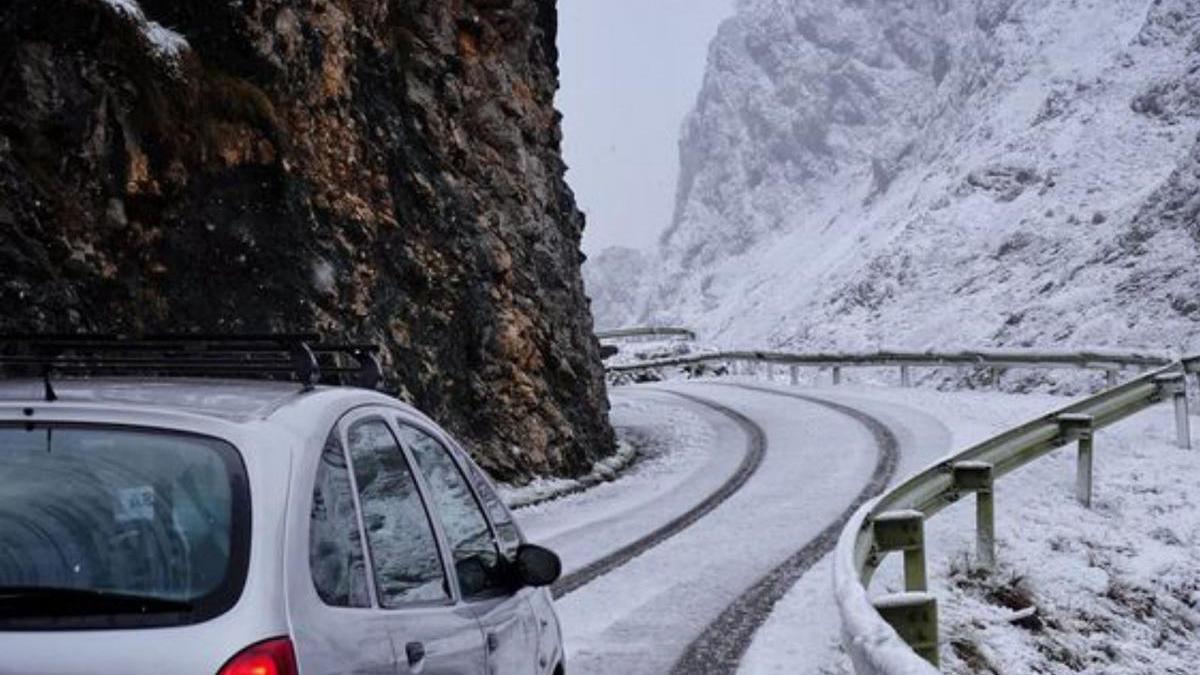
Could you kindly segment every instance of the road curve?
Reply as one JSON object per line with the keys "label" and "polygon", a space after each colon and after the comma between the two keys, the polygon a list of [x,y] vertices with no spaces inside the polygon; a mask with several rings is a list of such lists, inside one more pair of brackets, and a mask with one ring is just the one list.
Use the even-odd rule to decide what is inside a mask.
{"label": "road curve", "polygon": [[723,384],[730,387],[793,398],[826,408],[851,418],[869,431],[878,447],[878,457],[871,477],[852,502],[839,516],[782,563],[763,576],[735,600],[692,641],[671,670],[674,675],[701,673],[735,673],[758,628],[765,622],[776,602],[819,560],[833,550],[842,528],[859,506],[880,493],[893,478],[899,459],[899,442],[897,436],[880,420],[854,408],[816,397],[769,388],[742,384]]}
{"label": "road curve", "polygon": [[744,415],[732,409],[709,400],[676,391],[648,388],[653,391],[684,399],[713,411],[731,420],[747,435],[747,450],[740,464],[730,477],[717,489],[696,505],[648,534],[585,566],[560,578],[551,588],[553,595],[556,599],[568,594],[595,579],[615,569],[687,528],[710,512],[735,493],[746,483],[761,465],[767,449],[766,435],[761,427]]}

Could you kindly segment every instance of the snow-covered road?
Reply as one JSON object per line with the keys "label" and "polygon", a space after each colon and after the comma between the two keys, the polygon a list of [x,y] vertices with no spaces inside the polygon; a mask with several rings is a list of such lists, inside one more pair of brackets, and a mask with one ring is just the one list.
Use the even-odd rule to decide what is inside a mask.
{"label": "snow-covered road", "polygon": [[[672,396],[692,402],[731,421],[739,427],[746,437],[745,449],[736,468],[714,489],[703,492],[696,488],[722,474],[720,462],[711,462],[705,471],[696,473],[694,479],[682,483],[667,493],[660,488],[653,491],[659,498],[635,510],[626,509],[621,516],[607,519],[602,523],[589,523],[576,539],[595,541],[594,531],[607,524],[612,534],[629,537],[631,521],[637,516],[643,525],[660,521],[663,516],[678,510],[679,514],[636,539],[574,571],[568,571],[554,586],[555,597],[560,597],[615,569],[689,527],[721,504],[741,488],[763,464],[766,448],[766,434],[761,427],[739,412],[711,401],[680,392],[670,392]],[[735,453],[718,452],[708,455],[714,459],[727,461]],[[693,505],[690,498],[700,497]],[[708,472],[710,468],[718,469],[716,473]]]}
{"label": "snow-covered road", "polygon": [[[753,440],[736,424],[718,424],[728,419],[715,410],[668,392],[639,388],[613,392],[614,415],[620,425],[648,438],[653,455],[643,457],[617,481],[601,484],[586,491],[518,510],[517,516],[529,538],[553,548],[564,561],[564,578],[571,579],[626,548],[640,546],[641,542],[701,506],[725,486],[737,487],[739,471],[753,472],[758,463],[753,456]],[[558,591],[571,591],[578,583],[574,581]]]}
{"label": "snow-covered road", "polygon": [[[732,480],[754,450],[754,426],[766,441],[761,463],[734,492],[697,521],[560,599],[558,605],[565,632],[571,673],[665,673],[677,666],[705,672],[731,672],[769,607],[736,608],[752,589],[772,601],[820,557],[821,537],[881,478],[881,433],[890,435],[901,453],[900,472],[907,471],[906,450],[919,445],[924,456],[947,451],[950,434],[927,414],[900,404],[807,389],[802,393],[854,408],[840,411],[827,403],[796,398],[783,388],[778,391],[700,382],[614,389],[614,415],[622,425],[660,425],[679,442],[671,457],[648,458],[619,481],[517,513],[529,537],[562,552],[568,576],[678,519]],[[689,646],[715,624],[739,633],[732,657],[721,649],[697,652]],[[835,630],[838,622],[831,604],[820,604],[812,621]],[[797,554],[808,545],[810,559],[797,566]],[[774,572],[777,577],[772,585],[763,581]]]}

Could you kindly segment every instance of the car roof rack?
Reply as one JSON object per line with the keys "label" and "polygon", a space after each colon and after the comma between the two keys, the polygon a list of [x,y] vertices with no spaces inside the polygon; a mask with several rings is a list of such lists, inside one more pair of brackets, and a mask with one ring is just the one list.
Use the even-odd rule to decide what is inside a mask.
{"label": "car roof rack", "polygon": [[[316,333],[268,334],[165,333],[130,336],[118,334],[0,334],[0,375],[18,375],[40,377],[45,381],[47,401],[55,398],[51,380],[52,374],[87,376],[140,375],[166,377],[216,377],[299,381],[306,392],[322,381],[377,389],[382,378],[378,345],[366,343],[338,343],[325,341]],[[346,363],[347,357],[353,360],[353,366]]]}

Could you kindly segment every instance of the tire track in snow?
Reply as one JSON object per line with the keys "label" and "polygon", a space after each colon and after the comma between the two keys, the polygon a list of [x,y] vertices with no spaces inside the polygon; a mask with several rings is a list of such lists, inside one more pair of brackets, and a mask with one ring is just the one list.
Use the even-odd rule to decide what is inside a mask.
{"label": "tire track in snow", "polygon": [[767,619],[775,605],[813,565],[833,550],[841,531],[854,512],[865,502],[881,493],[895,473],[899,457],[899,443],[895,434],[881,421],[852,407],[811,396],[751,385],[721,384],[731,387],[801,400],[844,414],[867,428],[879,449],[878,458],[870,479],[851,504],[837,518],[794,554],[756,582],[732,603],[694,639],[672,669],[672,675],[713,674],[735,674],[756,631]]}
{"label": "tire track in snow", "polygon": [[766,434],[761,427],[744,415],[732,409],[707,399],[676,391],[647,388],[654,391],[685,399],[714,411],[730,419],[746,433],[748,444],[746,454],[736,470],[719,488],[694,507],[649,534],[586,566],[559,579],[551,588],[553,597],[557,599],[577,589],[633,559],[685,529],[710,512],[735,493],[743,486],[761,465],[767,448]]}

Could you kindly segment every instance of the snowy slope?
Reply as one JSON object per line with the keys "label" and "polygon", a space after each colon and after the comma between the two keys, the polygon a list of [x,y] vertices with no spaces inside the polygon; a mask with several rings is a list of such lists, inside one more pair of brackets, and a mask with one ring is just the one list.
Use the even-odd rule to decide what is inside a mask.
{"label": "snowy slope", "polygon": [[[639,320],[682,322],[723,343],[853,349],[879,347],[1106,345],[1184,349],[1200,348],[1200,277],[1196,191],[1200,184],[1200,75],[1188,73],[1200,65],[1200,0],[997,0],[829,3],[822,0],[744,0],[711,45],[708,72],[695,109],[684,126],[676,217],[661,243],[653,279],[628,312]],[[630,282],[593,262],[591,289]],[[615,317],[610,294],[593,309]]]}
{"label": "snowy slope", "polygon": [[613,245],[586,261],[582,268],[585,290],[591,302],[591,307],[597,330],[618,328],[635,323],[638,318],[636,313],[651,263],[650,255],[633,248]]}

